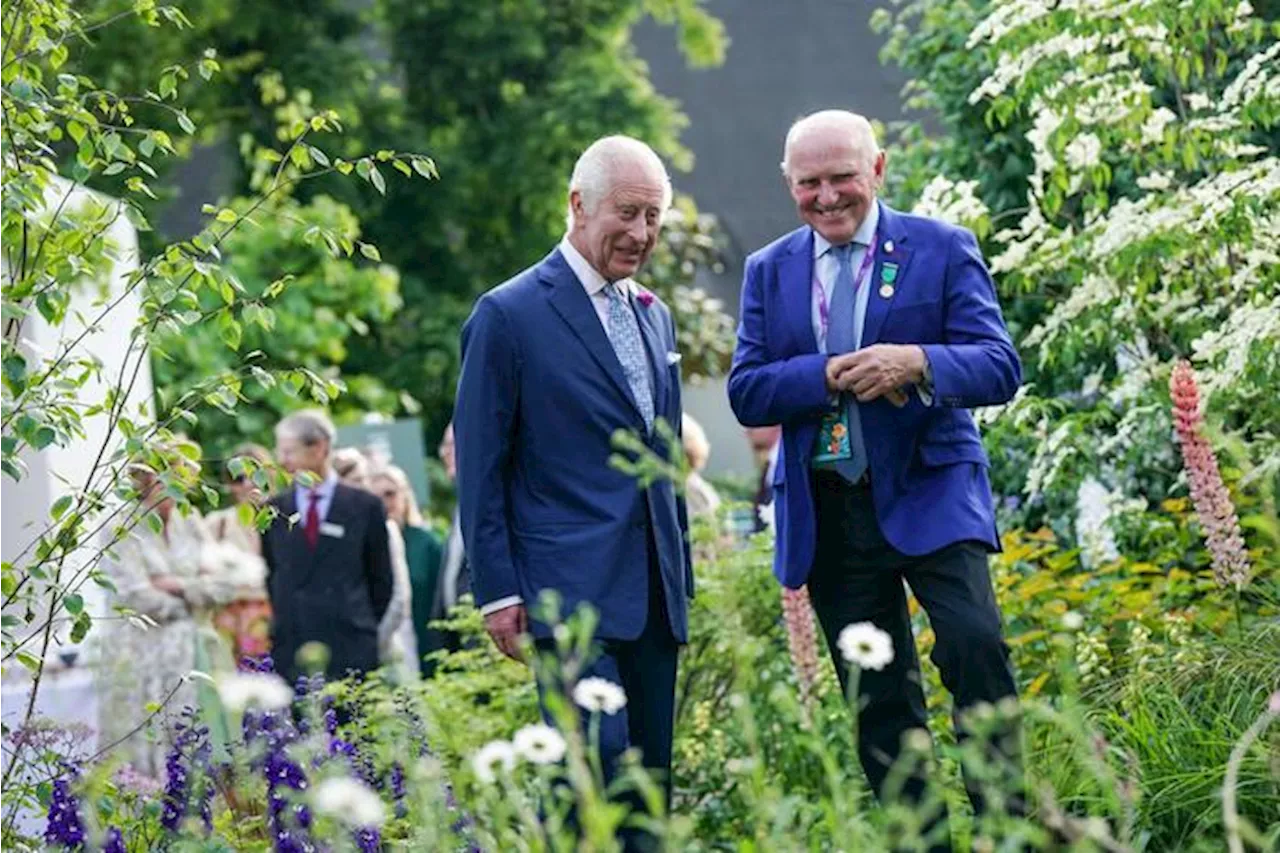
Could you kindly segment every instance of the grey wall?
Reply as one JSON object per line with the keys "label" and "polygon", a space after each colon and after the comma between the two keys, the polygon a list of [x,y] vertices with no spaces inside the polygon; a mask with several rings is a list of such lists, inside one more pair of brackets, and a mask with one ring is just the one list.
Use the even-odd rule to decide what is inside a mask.
{"label": "grey wall", "polygon": [[886,122],[902,117],[900,92],[905,79],[897,70],[882,67],[877,56],[883,41],[869,30],[868,19],[880,3],[867,0],[710,0],[706,7],[723,22],[731,42],[724,65],[709,69],[691,69],[679,52],[674,31],[648,21],[637,28],[634,40],[658,91],[679,101],[691,122],[682,139],[696,156],[692,173],[672,175],[677,188],[693,195],[702,210],[716,214],[730,240],[731,254],[725,275],[707,285],[736,312],[742,262],[746,255],[799,224],[779,171],[783,139],[790,124],[802,115],[823,108],[847,108]]}
{"label": "grey wall", "polygon": [[[793,120],[822,108],[847,108],[887,123],[902,117],[900,92],[905,79],[897,70],[882,67],[877,56],[883,41],[868,29],[869,17],[880,3],[863,0],[709,0],[707,8],[723,22],[731,42],[724,65],[709,69],[690,69],[679,52],[674,31],[648,21],[637,28],[634,39],[657,91],[678,101],[691,122],[682,139],[695,155],[693,172],[672,174],[677,189],[693,195],[702,211],[716,214],[729,239],[730,251],[725,273],[703,283],[725,302],[726,309],[736,316],[744,256],[799,224],[779,170],[784,136]],[[713,450],[707,469],[713,474],[750,472],[753,462],[745,437],[728,406],[722,381],[686,390],[686,408],[704,424]]]}

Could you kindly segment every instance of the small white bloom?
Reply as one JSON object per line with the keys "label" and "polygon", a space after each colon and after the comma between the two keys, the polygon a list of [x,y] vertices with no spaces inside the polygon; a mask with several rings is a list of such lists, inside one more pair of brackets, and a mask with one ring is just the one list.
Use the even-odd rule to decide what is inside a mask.
{"label": "small white bloom", "polygon": [[757,508],[757,515],[764,528],[772,531],[776,529],[775,505],[772,501],[768,503],[761,505]]}
{"label": "small white bloom", "polygon": [[892,640],[888,634],[869,622],[861,622],[846,626],[840,632],[837,643],[843,659],[864,669],[883,670],[894,658]]}
{"label": "small white bloom", "polygon": [[250,707],[271,711],[284,710],[293,702],[293,692],[285,681],[278,676],[270,673],[228,672],[219,676],[217,680],[217,688],[220,699],[226,708],[234,712],[240,712]]}
{"label": "small white bloom", "polygon": [[576,704],[591,712],[601,711],[611,715],[616,713],[626,705],[626,695],[621,687],[605,679],[597,677],[589,677],[578,681],[573,690],[573,699]]}
{"label": "small white bloom", "polygon": [[1084,619],[1083,615],[1076,611],[1067,611],[1062,618],[1062,626],[1069,631],[1079,631],[1084,625]]}
{"label": "small white bloom", "polygon": [[1136,182],[1139,187],[1145,190],[1152,191],[1156,191],[1168,189],[1172,183],[1172,179],[1169,173],[1156,173],[1149,175],[1137,178]]}
{"label": "small white bloom", "polygon": [[1082,170],[1090,168],[1099,164],[1102,150],[1101,142],[1095,134],[1085,133],[1077,136],[1068,144],[1064,152],[1068,165],[1077,170]]}
{"label": "small white bloom", "polygon": [[527,725],[517,731],[513,739],[514,750],[530,762],[537,764],[550,764],[560,761],[566,753],[566,743],[562,735],[554,728],[542,723]]}
{"label": "small white bloom", "polygon": [[316,786],[312,795],[313,806],[318,813],[325,814],[351,827],[380,827],[385,820],[385,808],[377,793],[361,781],[346,776],[326,778]]}
{"label": "small white bloom", "polygon": [[472,758],[472,767],[477,778],[483,783],[491,783],[495,780],[498,773],[508,773],[515,767],[517,755],[512,744],[502,740],[494,740],[484,745]]}
{"label": "small white bloom", "polygon": [[1186,97],[1186,102],[1187,106],[1190,110],[1198,112],[1208,110],[1211,104],[1209,97],[1200,93],[1189,93]]}

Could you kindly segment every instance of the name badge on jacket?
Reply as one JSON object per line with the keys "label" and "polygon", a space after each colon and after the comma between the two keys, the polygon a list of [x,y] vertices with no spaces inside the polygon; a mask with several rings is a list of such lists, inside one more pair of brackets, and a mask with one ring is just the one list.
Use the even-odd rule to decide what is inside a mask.
{"label": "name badge on jacket", "polygon": [[345,528],[341,525],[333,523],[325,522],[320,525],[319,531],[321,535],[337,538],[343,538],[345,534]]}

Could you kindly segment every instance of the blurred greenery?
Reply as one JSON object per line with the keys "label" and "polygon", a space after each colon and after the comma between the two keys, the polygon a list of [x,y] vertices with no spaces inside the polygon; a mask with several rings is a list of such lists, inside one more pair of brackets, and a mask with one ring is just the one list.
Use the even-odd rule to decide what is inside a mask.
{"label": "blurred greenery", "polygon": [[[695,66],[720,63],[728,43],[720,23],[695,0],[508,0],[500,3],[459,4],[442,0],[380,0],[366,5],[324,0],[261,3],[196,1],[182,6],[189,27],[148,26],[144,19],[125,18],[104,29],[92,49],[76,52],[70,69],[89,74],[113,91],[143,91],[212,49],[222,72],[207,83],[191,72],[183,107],[201,129],[196,165],[162,175],[183,185],[224,175],[230,195],[247,192],[252,174],[232,152],[280,145],[280,127],[325,108],[341,115],[344,134],[318,134],[314,140],[332,155],[352,157],[373,149],[419,150],[432,156],[442,180],[430,186],[389,181],[384,195],[365,183],[320,178],[298,191],[300,211],[320,195],[350,209],[363,236],[399,274],[400,303],[392,313],[354,293],[337,314],[378,321],[339,337],[343,358],[335,361],[334,345],[280,340],[295,329],[278,328],[272,338],[304,364],[324,364],[380,383],[352,403],[395,413],[421,408],[430,447],[435,445],[451,413],[457,366],[457,332],[476,296],[544,256],[563,234],[567,179],[577,156],[594,138],[621,132],[646,140],[678,170],[692,163],[678,139],[687,121],[674,102],[656,93],[630,41],[630,29],[646,15],[671,26],[686,59]],[[690,284],[699,268],[714,266],[715,223],[684,201],[685,215],[668,236],[681,263],[667,264],[645,282],[690,312],[690,343],[709,342],[700,366],[714,371],[727,355],[729,322],[707,314],[706,297],[676,286]],[[152,218],[162,233],[175,200],[174,186],[158,191]],[[242,437],[265,439],[257,416],[230,423],[241,435],[213,439],[220,444]],[[104,0],[90,16],[103,21],[134,5],[123,0]],[[158,115],[154,126],[178,125],[175,116]],[[241,265],[252,274],[257,260]],[[256,251],[248,240],[238,249]]]}

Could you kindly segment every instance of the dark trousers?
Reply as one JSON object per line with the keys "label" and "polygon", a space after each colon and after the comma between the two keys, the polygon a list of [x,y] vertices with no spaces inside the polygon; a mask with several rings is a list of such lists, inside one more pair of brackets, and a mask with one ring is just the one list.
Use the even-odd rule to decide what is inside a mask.
{"label": "dark trousers", "polygon": [[[600,714],[598,745],[606,786],[615,779],[620,768],[620,759],[628,749],[638,749],[643,766],[662,788],[666,810],[670,808],[675,685],[679,647],[670,626],[654,545],[651,537],[647,620],[641,635],[633,640],[602,639],[598,641],[599,654],[585,667],[579,677],[599,677],[621,686],[627,697],[626,706],[615,715]],[[626,851],[657,849],[653,839],[643,833],[628,829],[620,837]],[[644,805],[638,792],[629,791],[619,799],[636,812],[644,812]],[[554,640],[538,640],[539,652],[554,653]],[[543,702],[542,713],[548,724],[554,724]],[[560,685],[566,695],[571,695],[572,685]],[[589,715],[583,712],[584,731]]]}
{"label": "dark trousers", "polygon": [[[843,627],[869,621],[892,637],[895,658],[884,670],[860,672],[858,682],[858,734],[860,759],[873,790],[882,798],[895,795],[910,803],[922,802],[926,783],[920,771],[908,774],[897,791],[884,789],[905,734],[913,729],[927,731],[927,715],[918,659],[903,582],[907,583],[928,616],[937,639],[931,656],[954,699],[958,736],[966,736],[958,717],[978,702],[994,703],[1017,692],[989,574],[986,551],[981,544],[965,541],[919,557],[904,556],[886,541],[877,522],[869,483],[851,484],[833,472],[815,471],[813,484],[817,521],[817,550],[807,588],[843,685],[848,690],[849,670],[835,643]],[[992,759],[1017,775],[1019,734],[1013,722],[992,743]],[[931,822],[938,840],[932,850],[948,850],[941,800]],[[986,806],[976,781],[966,777],[966,786],[977,812]]]}

